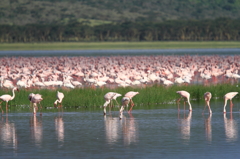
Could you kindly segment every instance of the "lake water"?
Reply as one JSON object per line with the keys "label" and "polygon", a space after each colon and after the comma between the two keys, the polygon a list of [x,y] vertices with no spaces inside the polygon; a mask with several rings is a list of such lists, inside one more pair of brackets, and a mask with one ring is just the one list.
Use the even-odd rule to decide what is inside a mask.
{"label": "lake water", "polygon": [[182,158],[186,159],[195,158],[236,158],[240,157],[240,130],[240,102],[237,98],[233,100],[234,106],[232,115],[228,112],[225,116],[222,112],[223,108],[223,101],[219,99],[211,102],[211,106],[213,113],[210,117],[206,109],[204,115],[202,115],[204,102],[192,101],[193,111],[192,113],[183,110],[183,105],[181,105],[181,111],[178,113],[176,104],[156,106],[152,109],[133,108],[132,114],[128,114],[125,110],[123,119],[119,120],[117,109],[104,116],[101,108],[93,111],[85,110],[63,110],[63,112],[54,109],[44,112],[42,116],[33,116],[28,110],[20,111],[22,110],[11,111],[7,114],[3,114],[1,118],[0,137],[0,156],[6,158],[82,158],[158,158]]}
{"label": "lake water", "polygon": [[125,55],[129,56],[129,55],[133,56],[140,55],[211,55],[239,55],[240,53],[240,48],[231,48],[227,49],[146,49],[138,50],[134,49],[130,50],[46,50],[38,51],[40,50],[22,51],[0,51],[0,57],[11,56],[112,56]]}

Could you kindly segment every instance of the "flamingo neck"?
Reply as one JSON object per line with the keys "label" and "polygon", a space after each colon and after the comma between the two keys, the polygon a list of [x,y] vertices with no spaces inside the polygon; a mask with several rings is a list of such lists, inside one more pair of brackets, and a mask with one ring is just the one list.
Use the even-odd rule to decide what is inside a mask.
{"label": "flamingo neck", "polygon": [[192,110],[192,107],[189,99],[188,97],[187,101],[189,105],[189,110]]}
{"label": "flamingo neck", "polygon": [[105,107],[103,108],[107,107],[107,106],[110,102],[110,100],[109,100],[105,102],[103,106]]}
{"label": "flamingo neck", "polygon": [[15,97],[15,93],[13,88],[12,93],[13,94],[12,99],[16,98]]}
{"label": "flamingo neck", "polygon": [[227,100],[225,99],[224,106],[225,108],[227,104]]}

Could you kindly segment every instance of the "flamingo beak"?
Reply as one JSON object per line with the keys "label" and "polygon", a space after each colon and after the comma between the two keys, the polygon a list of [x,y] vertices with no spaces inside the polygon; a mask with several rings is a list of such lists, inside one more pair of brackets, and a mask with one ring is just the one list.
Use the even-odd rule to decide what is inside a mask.
{"label": "flamingo beak", "polygon": [[17,88],[18,93],[19,91],[19,89]]}

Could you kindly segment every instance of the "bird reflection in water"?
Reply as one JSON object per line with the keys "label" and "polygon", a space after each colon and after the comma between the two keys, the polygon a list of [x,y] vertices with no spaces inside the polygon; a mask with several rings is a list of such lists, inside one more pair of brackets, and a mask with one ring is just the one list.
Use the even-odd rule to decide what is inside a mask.
{"label": "bird reflection in water", "polygon": [[232,112],[231,114],[230,112],[230,116],[229,120],[226,116],[226,113],[223,114],[224,118],[224,123],[226,138],[227,141],[230,142],[237,141],[238,137],[238,130],[237,123],[233,118]]}
{"label": "bird reflection in water", "polygon": [[205,129],[205,133],[207,141],[210,142],[212,141],[212,130],[211,123],[212,113],[209,113],[208,117],[207,118],[206,117],[204,121]]}
{"label": "bird reflection in water", "polygon": [[6,119],[4,122],[4,117],[2,117],[0,129],[1,133],[1,141],[4,146],[4,147],[9,148],[9,147],[14,149],[12,150],[15,152],[16,152],[18,145],[18,140],[16,131],[15,124],[8,121],[8,115],[6,112]]}
{"label": "bird reflection in water", "polygon": [[113,144],[115,141],[116,143],[119,138],[119,134],[120,134],[119,132],[120,126],[118,117],[112,117],[112,115],[107,116],[105,115],[104,117],[105,129],[107,142],[110,144]]}
{"label": "bird reflection in water", "polygon": [[190,140],[190,136],[191,134],[190,135],[191,130],[190,132],[191,127],[192,111],[189,111],[188,115],[186,118],[185,112],[184,110],[184,117],[182,120],[180,117],[180,112],[178,112],[178,117],[180,129],[182,139],[183,139],[188,142]]}
{"label": "bird reflection in water", "polygon": [[[128,118],[123,115],[122,116],[122,120],[119,120],[118,117],[106,116],[104,116],[105,127],[106,135],[107,142],[112,145],[112,144],[117,143],[120,138],[122,137],[123,138],[124,145],[129,145],[138,141],[138,127],[136,122],[134,118],[130,112],[129,117],[130,118]],[[121,133],[123,135],[121,136]]]}
{"label": "bird reflection in water", "polygon": [[55,130],[58,142],[59,142],[59,145],[60,147],[63,146],[64,140],[64,127],[63,114],[62,109],[59,109],[58,116],[55,117]]}
{"label": "bird reflection in water", "polygon": [[36,115],[37,114],[33,114],[30,119],[31,137],[32,136],[34,142],[37,147],[41,147],[42,139],[43,128],[42,127],[42,119],[41,115],[39,120]]}
{"label": "bird reflection in water", "polygon": [[121,124],[122,124],[123,136],[123,140],[125,145],[130,145],[132,143],[136,143],[138,140],[138,127],[137,123],[134,118],[132,114],[130,112],[129,114],[129,118],[127,118],[123,116],[123,120],[120,120]]}

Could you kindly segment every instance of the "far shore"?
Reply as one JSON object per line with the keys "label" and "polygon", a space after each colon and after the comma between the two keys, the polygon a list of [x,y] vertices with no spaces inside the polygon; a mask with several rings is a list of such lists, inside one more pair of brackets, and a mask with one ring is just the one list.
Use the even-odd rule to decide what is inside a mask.
{"label": "far shore", "polygon": [[31,43],[0,43],[0,51],[15,50],[111,50],[118,49],[116,50],[131,49],[190,49],[197,48],[195,49],[208,48],[240,48],[240,41],[159,41],[155,42],[53,42]]}

